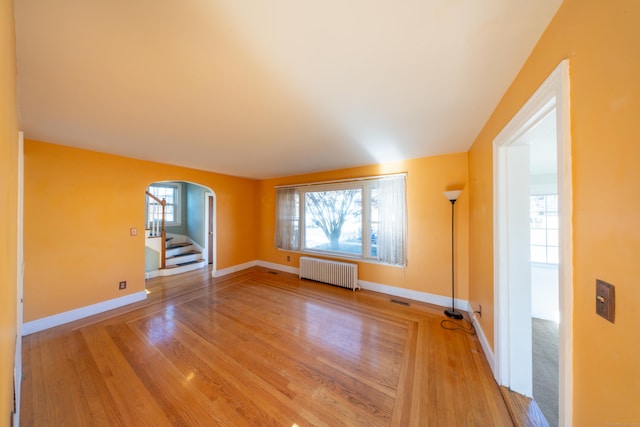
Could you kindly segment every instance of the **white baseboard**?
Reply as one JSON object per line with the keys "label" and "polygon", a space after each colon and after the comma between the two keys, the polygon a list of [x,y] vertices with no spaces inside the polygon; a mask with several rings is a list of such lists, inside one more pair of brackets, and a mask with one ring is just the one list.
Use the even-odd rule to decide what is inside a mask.
{"label": "white baseboard", "polygon": [[205,260],[201,260],[196,263],[171,268],[156,270],[145,272],[145,280],[146,280],[158,277],[164,277],[178,274],[199,269],[206,266]]}
{"label": "white baseboard", "polygon": [[212,271],[212,277],[217,278],[225,276],[229,274],[249,268],[253,267],[258,265],[258,261],[254,260],[241,264],[218,270]]}
{"label": "white baseboard", "polygon": [[[445,308],[451,307],[451,298],[429,293],[401,288],[360,280],[359,281],[360,286],[365,289],[390,295],[419,301],[441,306]],[[455,309],[469,312],[469,305],[467,300],[455,299]]]}
{"label": "white baseboard", "polygon": [[22,324],[22,336],[24,336],[77,320],[120,307],[140,301],[145,300],[147,295],[146,291],[143,291],[98,303],[39,319]]}
{"label": "white baseboard", "polygon": [[[360,280],[358,282],[361,288],[394,296],[411,299],[445,307],[450,307],[451,302],[451,298],[433,294],[386,285]],[[279,264],[262,261],[254,261],[254,265],[294,274],[299,274],[299,269],[292,267]],[[469,312],[469,304],[467,300],[455,299],[455,303],[456,309]]]}
{"label": "white baseboard", "polygon": [[279,264],[263,261],[256,261],[256,265],[266,268],[285,272],[297,275],[299,274],[299,269],[295,267],[287,266]]}
{"label": "white baseboard", "polygon": [[494,378],[496,377],[495,364],[495,359],[494,354],[492,350],[484,333],[483,329],[477,319],[475,313],[471,313],[472,322],[474,326],[476,333],[482,347],[488,363],[492,371]]}

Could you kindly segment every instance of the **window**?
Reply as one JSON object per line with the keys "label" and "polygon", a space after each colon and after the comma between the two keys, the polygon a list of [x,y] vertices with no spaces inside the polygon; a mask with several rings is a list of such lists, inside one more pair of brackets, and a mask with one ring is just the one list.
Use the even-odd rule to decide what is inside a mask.
{"label": "window", "polygon": [[550,264],[558,264],[559,260],[558,229],[558,196],[555,194],[547,195],[534,195],[530,196],[530,240],[531,262],[545,263]]}
{"label": "window", "polygon": [[[312,250],[334,252],[351,255],[363,256],[363,226],[362,213],[363,203],[362,188],[348,188],[319,191],[304,192],[304,209],[305,215],[303,239],[303,248]],[[366,251],[365,256],[370,255],[370,251]]]}
{"label": "window", "polygon": [[347,257],[366,259],[396,265],[406,265],[406,224],[405,175],[394,175],[345,182],[282,187],[276,189],[276,230],[275,245],[280,249],[322,253]]}
{"label": "window", "polygon": [[[172,226],[180,225],[181,221],[180,214],[180,185],[171,183],[157,183],[149,186],[148,191],[159,199],[166,201],[165,212],[165,225]],[[161,220],[162,212],[159,203],[152,198],[148,197],[147,210],[147,222],[154,220]]]}

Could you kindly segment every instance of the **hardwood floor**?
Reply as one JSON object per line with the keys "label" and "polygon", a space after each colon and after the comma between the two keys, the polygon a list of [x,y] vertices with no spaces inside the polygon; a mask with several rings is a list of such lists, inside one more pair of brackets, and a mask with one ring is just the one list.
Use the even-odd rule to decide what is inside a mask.
{"label": "hardwood floor", "polygon": [[526,397],[517,393],[513,392],[506,388],[501,386],[500,388],[505,402],[514,422],[515,427],[551,427],[535,400]]}
{"label": "hardwood floor", "polygon": [[140,426],[144,425],[227,426],[512,426],[511,418],[476,337],[459,330],[452,331],[441,328],[442,308],[410,300],[408,306],[391,302],[392,297],[368,291],[353,291],[299,279],[295,276],[256,267],[218,279],[211,279],[208,269],[148,281],[148,300],[23,338],[22,426]]}

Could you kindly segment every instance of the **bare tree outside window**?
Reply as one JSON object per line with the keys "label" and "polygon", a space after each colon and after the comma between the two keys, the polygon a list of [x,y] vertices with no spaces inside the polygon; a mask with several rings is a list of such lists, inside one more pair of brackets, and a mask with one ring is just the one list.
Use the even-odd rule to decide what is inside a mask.
{"label": "bare tree outside window", "polygon": [[403,266],[407,264],[406,239],[407,234],[406,205],[406,186],[404,173],[349,181],[317,183],[276,187],[276,203],[275,244],[278,249],[315,253],[338,257],[365,259],[374,262]]}
{"label": "bare tree outside window", "polygon": [[361,243],[353,245],[345,241],[351,236],[343,234],[345,224],[351,224],[347,234],[352,233],[356,239],[361,235],[362,194],[360,189],[348,189],[344,190],[313,192],[305,193],[305,209],[307,221],[307,227],[311,226],[319,228],[329,242],[329,247],[325,248],[320,245],[316,248],[342,252],[353,252],[362,253]]}

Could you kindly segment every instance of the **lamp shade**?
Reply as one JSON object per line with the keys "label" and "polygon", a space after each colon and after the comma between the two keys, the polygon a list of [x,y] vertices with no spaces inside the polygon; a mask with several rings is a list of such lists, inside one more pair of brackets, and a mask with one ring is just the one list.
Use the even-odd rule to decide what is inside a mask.
{"label": "lamp shade", "polygon": [[459,197],[462,192],[462,190],[456,190],[454,191],[446,191],[443,193],[446,198],[450,201],[455,201]]}

